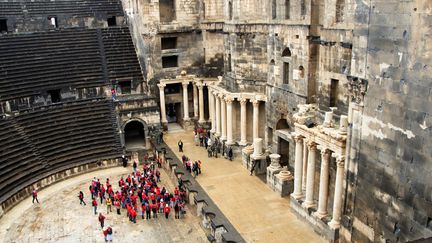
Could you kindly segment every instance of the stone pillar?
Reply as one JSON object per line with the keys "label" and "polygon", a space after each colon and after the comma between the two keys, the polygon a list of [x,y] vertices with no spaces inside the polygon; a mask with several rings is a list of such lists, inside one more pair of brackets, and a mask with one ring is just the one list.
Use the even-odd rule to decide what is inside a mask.
{"label": "stone pillar", "polygon": [[208,94],[209,96],[209,110],[211,126],[211,133],[214,133],[216,131],[215,126],[216,128],[215,115],[215,102],[213,93],[209,90]]}
{"label": "stone pillar", "polygon": [[329,166],[331,155],[331,151],[327,149],[323,149],[321,152],[321,162],[320,179],[319,192],[318,209],[315,215],[320,218],[326,217],[328,213],[327,210],[328,196],[329,174]]}
{"label": "stone pillar", "polygon": [[198,85],[197,85],[199,93],[199,123],[203,123],[205,122],[204,115],[204,96],[203,91],[204,85],[202,84]]}
{"label": "stone pillar", "polygon": [[336,165],[337,165],[336,176],[335,189],[334,196],[333,209],[333,213],[332,220],[327,224],[333,229],[337,229],[340,227],[340,223],[342,212],[342,203],[343,189],[344,165],[345,159],[342,155],[337,158]]}
{"label": "stone pillar", "polygon": [[294,191],[292,196],[296,199],[300,199],[303,195],[302,190],[302,186],[303,158],[303,137],[299,136],[297,136],[293,139],[295,139],[295,158],[294,179]]}
{"label": "stone pillar", "polygon": [[232,103],[234,99],[231,97],[227,96],[225,99],[226,103],[227,119],[227,140],[226,144],[229,145],[230,145],[234,144],[233,137],[233,128],[232,109]]}
{"label": "stone pillar", "polygon": [[216,135],[219,136],[221,135],[221,102],[219,97],[217,93],[215,93],[216,109],[216,115],[215,113],[216,121]]}
{"label": "stone pillar", "polygon": [[255,140],[254,138],[253,144],[254,150],[253,155],[256,156],[262,155],[263,139],[261,138],[256,138]]}
{"label": "stone pillar", "polygon": [[247,99],[244,99],[244,98],[240,100],[241,108],[241,116],[240,120],[241,126],[241,138],[239,144],[244,146],[245,145],[247,144],[246,132],[247,128],[246,113],[247,115],[246,110]]}
{"label": "stone pillar", "polygon": [[304,138],[303,145],[303,166],[302,183],[302,190],[305,191],[306,189],[307,170],[308,152],[307,139],[306,141]]}
{"label": "stone pillar", "polygon": [[188,95],[188,86],[189,82],[184,82],[182,83],[183,89],[183,99],[184,115],[183,120],[185,121],[190,120],[189,116],[189,112]]}
{"label": "stone pillar", "polygon": [[198,94],[197,87],[194,83],[193,88],[193,93],[194,109],[194,118],[197,119],[198,117]]}
{"label": "stone pillar", "polygon": [[308,145],[308,163],[307,172],[306,191],[306,195],[305,202],[302,204],[307,208],[314,206],[313,196],[314,194],[314,180],[315,174],[316,146],[317,146],[314,142],[310,142]]}
{"label": "stone pillar", "polygon": [[253,106],[253,139],[258,138],[259,136],[258,131],[259,133],[259,100],[255,100],[255,98],[252,102]]}
{"label": "stone pillar", "polygon": [[165,98],[164,89],[166,85],[167,84],[161,83],[156,85],[159,87],[160,95],[160,103],[161,121],[163,123],[167,123],[166,113],[165,102]]}
{"label": "stone pillar", "polygon": [[226,119],[226,105],[225,101],[222,94],[221,96],[220,94],[221,110],[221,125],[222,133],[221,138],[222,140],[226,140],[227,136],[227,129],[226,124],[227,126]]}

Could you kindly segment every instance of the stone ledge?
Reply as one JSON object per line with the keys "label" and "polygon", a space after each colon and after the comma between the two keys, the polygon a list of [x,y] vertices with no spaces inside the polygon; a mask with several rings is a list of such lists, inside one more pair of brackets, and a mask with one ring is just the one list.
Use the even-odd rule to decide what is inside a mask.
{"label": "stone ledge", "polygon": [[[193,199],[193,204],[197,206],[197,213],[203,220],[204,227],[209,227],[211,230],[211,237],[217,241],[215,242],[224,242],[241,243],[246,242],[234,227],[216,205],[213,201],[199,184],[193,177],[191,174],[187,173],[183,164],[169,147],[165,143],[158,145],[152,139],[152,143],[157,152],[162,151],[163,147],[166,152],[164,157],[173,159],[169,163],[177,164],[174,173],[178,176],[180,173],[184,183],[188,195],[189,201],[191,198],[189,194],[194,194]],[[192,201],[188,202],[192,205]]]}

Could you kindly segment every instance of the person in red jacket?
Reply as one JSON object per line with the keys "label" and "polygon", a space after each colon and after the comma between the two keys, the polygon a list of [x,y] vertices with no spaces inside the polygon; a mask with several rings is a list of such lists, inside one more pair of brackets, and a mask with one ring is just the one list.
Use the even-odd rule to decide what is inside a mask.
{"label": "person in red jacket", "polygon": [[80,190],[78,197],[80,201],[80,205],[84,204],[85,207],[86,205],[86,203],[84,201],[84,193],[81,191]]}
{"label": "person in red jacket", "polygon": [[106,217],[103,215],[101,214],[103,213],[99,213],[99,215],[98,219],[100,223],[102,229],[104,226],[104,221]]}
{"label": "person in red jacket", "polygon": [[169,218],[170,208],[168,204],[166,204],[164,208],[164,211],[166,219],[168,219]]}
{"label": "person in red jacket", "polygon": [[37,196],[37,190],[35,190],[37,189],[33,190],[32,194],[33,198],[32,203],[34,203],[35,199],[38,204],[39,202]]}
{"label": "person in red jacket", "polygon": [[97,215],[97,205],[98,205],[95,197],[94,199],[93,197],[92,204],[94,210],[94,214]]}
{"label": "person in red jacket", "polygon": [[136,219],[137,215],[136,211],[133,209],[131,209],[130,214],[130,218],[133,223],[136,223]]}

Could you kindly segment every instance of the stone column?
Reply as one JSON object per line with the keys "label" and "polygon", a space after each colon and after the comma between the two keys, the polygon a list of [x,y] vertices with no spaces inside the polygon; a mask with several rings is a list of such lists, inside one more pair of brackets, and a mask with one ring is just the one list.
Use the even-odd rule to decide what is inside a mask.
{"label": "stone column", "polygon": [[234,144],[233,137],[233,128],[232,109],[232,103],[234,99],[231,97],[230,96],[226,96],[225,101],[226,101],[227,121],[227,140],[226,144],[229,145],[230,145]]}
{"label": "stone column", "polygon": [[165,102],[165,98],[164,89],[166,85],[167,84],[161,83],[156,85],[159,87],[160,95],[160,103],[161,121],[163,123],[167,123],[166,113]]}
{"label": "stone column", "polygon": [[198,117],[198,95],[197,86],[195,83],[193,86],[193,93],[194,109],[194,118],[197,119]]}
{"label": "stone column", "polygon": [[199,93],[199,123],[203,123],[205,122],[204,115],[204,98],[203,91],[204,85],[202,84],[198,85],[197,85]]}
{"label": "stone column", "polygon": [[328,195],[329,175],[329,166],[331,155],[331,151],[327,149],[323,149],[321,152],[321,162],[320,179],[319,192],[318,209],[315,215],[320,218],[326,217],[328,213],[327,210]]}
{"label": "stone column", "polygon": [[303,144],[303,166],[302,183],[302,190],[304,191],[306,190],[306,186],[307,170],[308,152],[307,140],[304,139]]}
{"label": "stone column", "polygon": [[294,191],[292,195],[295,199],[299,199],[304,196],[303,195],[302,190],[302,186],[303,158],[303,137],[299,136],[294,137],[295,143],[295,158],[294,179]]}
{"label": "stone column", "polygon": [[226,140],[227,133],[226,120],[226,104],[222,94],[220,95],[221,109],[221,125],[222,133],[221,138],[222,140]]}
{"label": "stone column", "polygon": [[259,100],[254,99],[252,102],[253,106],[253,139],[258,138],[259,136],[258,131],[259,133]]}
{"label": "stone column", "polygon": [[335,189],[334,196],[333,209],[333,213],[332,220],[327,224],[333,229],[337,229],[340,227],[340,223],[342,212],[341,213],[342,207],[343,185],[344,169],[345,159],[342,155],[337,158],[336,165],[337,165],[336,176]]}
{"label": "stone column", "polygon": [[240,120],[241,125],[240,130],[241,128],[241,138],[239,144],[244,146],[245,145],[247,144],[246,132],[247,128],[246,113],[247,115],[246,110],[247,99],[242,98],[240,101],[241,107],[241,122]]}
{"label": "stone column", "polygon": [[182,83],[183,89],[183,99],[184,115],[183,120],[185,121],[190,120],[189,116],[189,112],[188,95],[188,86],[189,82],[184,82]]}
{"label": "stone column", "polygon": [[314,206],[313,196],[314,194],[314,182],[315,172],[316,148],[317,145],[313,142],[309,142],[308,147],[308,154],[309,152],[308,159],[307,175],[306,188],[306,197],[305,201],[303,205],[307,208]]}
{"label": "stone column", "polygon": [[215,102],[213,93],[209,90],[208,94],[209,98],[209,111],[211,126],[211,133],[214,133],[216,131],[215,126],[216,126],[215,117]]}
{"label": "stone column", "polygon": [[216,135],[219,136],[221,135],[221,102],[218,94],[216,93],[215,92],[216,109]]}

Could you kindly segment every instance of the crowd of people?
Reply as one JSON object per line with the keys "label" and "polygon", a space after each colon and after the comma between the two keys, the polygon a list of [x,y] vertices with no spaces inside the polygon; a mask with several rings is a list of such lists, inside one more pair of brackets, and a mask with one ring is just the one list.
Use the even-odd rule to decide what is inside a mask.
{"label": "crowd of people", "polygon": [[212,140],[210,135],[211,135],[210,131],[200,128],[198,128],[194,130],[194,141],[196,146],[204,147],[207,151],[208,153],[208,157],[212,157],[213,155],[216,159],[217,157],[220,152],[221,156],[232,161],[233,159],[233,148],[230,146],[226,145],[225,141],[220,139],[216,137]]}
{"label": "crowd of people", "polygon": [[[122,177],[118,182],[118,186],[115,190],[108,177],[103,184],[99,178],[94,177],[89,187],[89,189],[92,200],[93,213],[98,216],[98,206],[106,205],[106,214],[112,213],[112,209],[114,206],[116,214],[121,215],[123,210],[131,223],[136,223],[140,214],[143,220],[157,220],[159,214],[164,215],[166,219],[170,219],[171,211],[174,211],[175,219],[180,219],[185,212],[185,205],[187,194],[181,184],[170,193],[165,187],[161,188],[158,184],[160,181],[160,172],[153,164],[144,164],[142,171],[138,169],[136,163],[133,164],[134,171],[126,177]],[[101,211],[98,217],[106,241],[112,241],[112,230],[111,225],[104,229],[105,223],[105,217]],[[78,196],[80,204],[85,206],[84,194],[81,190]]]}

